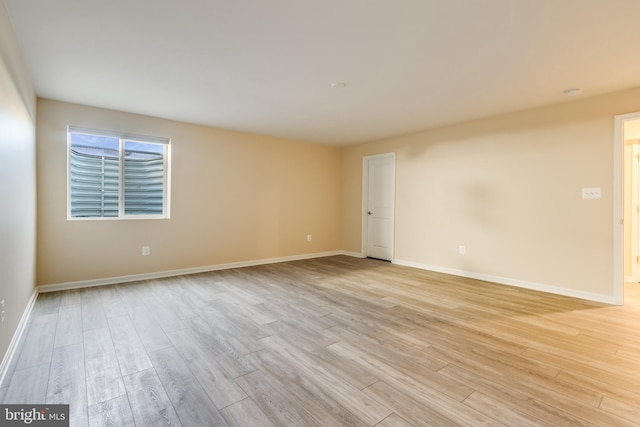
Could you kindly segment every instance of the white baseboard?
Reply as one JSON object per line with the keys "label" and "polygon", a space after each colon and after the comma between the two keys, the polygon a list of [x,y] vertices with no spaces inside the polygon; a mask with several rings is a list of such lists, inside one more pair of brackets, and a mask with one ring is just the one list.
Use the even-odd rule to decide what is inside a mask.
{"label": "white baseboard", "polygon": [[246,261],[189,268],[121,276],[104,278],[53,284],[41,285],[38,289],[40,293],[91,287],[123,283],[169,277],[236,268],[246,267],[269,264],[291,261],[316,258],[339,255],[344,253],[341,251],[325,252],[290,256]]}
{"label": "white baseboard", "polygon": [[4,380],[13,359],[19,347],[22,337],[27,325],[38,295],[38,289],[35,289],[31,296],[23,313],[7,350],[0,365],[0,387],[9,386],[4,384]]}
{"label": "white baseboard", "polygon": [[587,292],[544,284],[484,274],[449,268],[430,265],[409,261],[394,259],[393,263],[399,265],[458,276],[468,278],[523,288],[538,291],[561,295],[576,298],[597,302],[609,304],[615,304],[615,298],[612,296]]}
{"label": "white baseboard", "polygon": [[359,258],[365,258],[364,254],[356,252],[345,251],[341,251],[340,254],[347,256]]}

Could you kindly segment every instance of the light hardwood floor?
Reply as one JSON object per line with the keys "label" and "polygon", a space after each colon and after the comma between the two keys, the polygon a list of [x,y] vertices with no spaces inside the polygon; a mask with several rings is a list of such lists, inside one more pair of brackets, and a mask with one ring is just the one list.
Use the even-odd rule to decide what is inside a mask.
{"label": "light hardwood floor", "polygon": [[73,426],[144,426],[149,425],[218,426],[397,426],[448,425],[565,426],[571,425],[640,426],[640,284],[627,284],[625,307],[610,306],[407,268],[379,261],[338,256],[40,295],[18,354],[0,391],[0,401],[7,403],[70,403]]}

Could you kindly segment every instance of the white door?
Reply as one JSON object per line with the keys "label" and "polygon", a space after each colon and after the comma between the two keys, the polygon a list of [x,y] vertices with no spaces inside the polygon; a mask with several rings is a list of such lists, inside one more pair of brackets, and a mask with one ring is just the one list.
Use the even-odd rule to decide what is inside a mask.
{"label": "white door", "polygon": [[367,190],[366,213],[365,217],[367,223],[366,256],[379,259],[391,261],[393,257],[394,233],[394,210],[395,188],[395,155],[391,154],[375,156],[366,158],[366,176]]}

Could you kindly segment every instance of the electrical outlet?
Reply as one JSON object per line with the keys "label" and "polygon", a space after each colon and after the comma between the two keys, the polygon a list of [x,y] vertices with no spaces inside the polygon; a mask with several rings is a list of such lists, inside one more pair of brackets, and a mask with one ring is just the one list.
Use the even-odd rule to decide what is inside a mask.
{"label": "electrical outlet", "polygon": [[150,246],[143,246],[142,249],[142,255],[145,256],[149,256],[150,254]]}
{"label": "electrical outlet", "polygon": [[466,247],[464,245],[460,245],[459,248],[459,254],[463,255],[466,254]]}
{"label": "electrical outlet", "polygon": [[312,236],[313,235],[309,234],[307,236],[307,242],[311,242],[312,240]]}

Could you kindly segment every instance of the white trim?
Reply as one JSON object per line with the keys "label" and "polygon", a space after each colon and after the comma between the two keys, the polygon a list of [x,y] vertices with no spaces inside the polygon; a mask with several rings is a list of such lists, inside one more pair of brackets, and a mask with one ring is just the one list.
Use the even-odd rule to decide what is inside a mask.
{"label": "white trim", "polygon": [[367,220],[368,190],[368,161],[369,157],[364,156],[362,160],[362,181],[361,185],[362,189],[361,202],[361,253],[366,256],[368,241],[368,231]]}
{"label": "white trim", "polygon": [[613,278],[614,304],[620,305],[624,304],[624,232],[623,228],[624,214],[624,157],[623,153],[624,143],[624,122],[640,118],[640,111],[635,113],[616,115],[614,119],[613,178]]}
{"label": "white trim", "polygon": [[3,384],[6,375],[13,359],[19,347],[20,342],[25,331],[39,292],[37,287],[32,294],[23,313],[7,350],[0,365],[0,387],[7,386]]}
{"label": "white trim", "polygon": [[347,256],[358,258],[365,258],[365,255],[362,253],[347,251],[340,251],[340,254]]}
{"label": "white trim", "polygon": [[393,173],[393,181],[392,185],[393,191],[392,230],[392,238],[391,259],[393,259],[395,252],[395,229],[396,187],[396,152],[390,152],[375,155],[363,156],[362,177],[362,193],[361,226],[361,252],[365,258],[366,257],[368,244],[368,210],[369,184],[369,169],[368,165],[370,160],[389,157],[392,159]]}
{"label": "white trim", "polygon": [[555,294],[609,304],[615,304],[615,299],[611,296],[558,287],[556,286],[490,275],[449,268],[417,263],[417,262],[394,259],[391,263],[403,266],[410,267],[474,279],[506,285]]}
{"label": "white trim", "polygon": [[171,141],[171,138],[136,134],[118,131],[114,131],[90,128],[72,125],[67,125],[68,133],[77,133],[100,136],[113,137],[121,139],[125,139],[129,141],[162,144],[168,145]]}
{"label": "white trim", "polygon": [[[639,213],[636,207],[640,205],[640,201],[639,197],[640,192],[639,177],[639,161],[640,149],[639,144],[635,143],[631,146],[632,156],[631,168],[632,176],[630,186],[630,190],[632,190],[631,213],[631,218],[627,219],[631,221],[631,276],[636,278],[636,282],[640,277],[640,265],[638,261],[640,253],[639,240]],[[623,148],[623,168],[627,166],[624,152],[625,148]],[[624,178],[623,189],[628,183],[626,180],[626,172]],[[623,140],[623,147],[627,145]],[[623,240],[627,236],[623,236]],[[623,256],[628,255],[623,253]],[[624,222],[623,229],[624,231]]]}
{"label": "white trim", "polygon": [[[628,164],[625,153],[626,149],[626,141],[623,145],[623,171],[624,169],[623,194],[624,199],[623,206],[623,211],[626,215],[626,193],[629,188],[631,191],[631,217],[626,220],[631,222],[631,258],[630,267],[633,276],[638,274],[638,263],[636,263],[638,250],[637,225],[637,213],[634,207],[638,205],[637,189],[638,175],[638,162],[637,160],[638,148],[636,144],[631,145],[631,155],[632,159],[631,164],[631,181],[629,182],[626,177]],[[627,263],[627,253],[623,252],[623,263]],[[625,227],[623,221],[623,241],[627,235],[624,231]]]}
{"label": "white trim", "polygon": [[42,285],[38,288],[40,293],[99,286],[131,282],[145,280],[200,273],[228,269],[261,265],[300,260],[340,255],[342,251],[330,251],[328,252],[306,254],[274,258],[262,259],[198,267],[155,272],[113,277],[61,283],[56,284]]}

